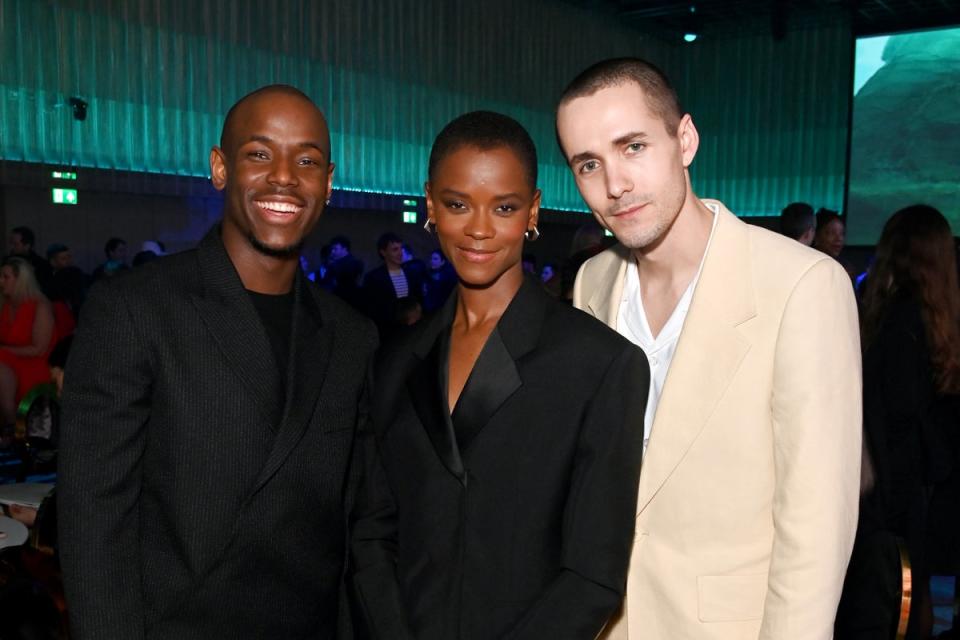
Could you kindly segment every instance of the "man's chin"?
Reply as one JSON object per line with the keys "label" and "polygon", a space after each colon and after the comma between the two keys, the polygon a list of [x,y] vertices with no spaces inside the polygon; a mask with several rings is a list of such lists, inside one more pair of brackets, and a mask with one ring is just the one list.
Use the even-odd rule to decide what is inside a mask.
{"label": "man's chin", "polygon": [[246,237],[250,245],[258,252],[266,256],[279,259],[288,259],[298,257],[303,246],[303,241],[294,244],[277,246],[267,244],[258,239],[253,233],[247,233]]}

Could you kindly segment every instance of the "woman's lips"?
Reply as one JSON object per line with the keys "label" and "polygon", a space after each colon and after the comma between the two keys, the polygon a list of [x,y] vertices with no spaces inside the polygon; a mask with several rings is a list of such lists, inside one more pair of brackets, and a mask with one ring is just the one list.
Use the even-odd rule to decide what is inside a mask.
{"label": "woman's lips", "polygon": [[495,256],[495,251],[493,251],[482,249],[476,249],[465,247],[458,247],[458,251],[467,261],[475,263],[484,263],[489,261]]}

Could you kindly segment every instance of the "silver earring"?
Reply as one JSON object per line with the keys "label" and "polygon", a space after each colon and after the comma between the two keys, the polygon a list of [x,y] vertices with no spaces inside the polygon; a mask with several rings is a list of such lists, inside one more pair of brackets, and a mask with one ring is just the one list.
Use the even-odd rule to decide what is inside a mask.
{"label": "silver earring", "polygon": [[326,199],[325,204],[327,206],[329,206],[331,202],[331,199],[327,198],[329,199]]}
{"label": "silver earring", "polygon": [[435,233],[436,224],[428,218],[425,222],[423,226],[424,230],[430,234]]}
{"label": "silver earring", "polygon": [[536,225],[534,225],[533,230],[529,229],[524,233],[524,237],[525,237],[527,241],[532,242],[536,241],[540,237],[540,233]]}

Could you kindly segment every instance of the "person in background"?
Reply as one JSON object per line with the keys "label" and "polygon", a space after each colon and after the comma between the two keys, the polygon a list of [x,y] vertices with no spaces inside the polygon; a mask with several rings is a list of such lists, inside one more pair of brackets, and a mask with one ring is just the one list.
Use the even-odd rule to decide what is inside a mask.
{"label": "person in background", "polygon": [[928,639],[932,622],[927,545],[930,499],[938,485],[952,474],[957,463],[958,423],[955,406],[960,392],[960,298],[954,246],[948,222],[938,210],[924,205],[914,205],[897,211],[885,224],[862,298],[862,331],[864,355],[864,433],[876,476],[873,489],[864,498],[855,551],[838,618],[837,638],[888,638],[897,621],[900,565],[895,544],[883,541],[895,536],[905,541],[912,570],[913,599],[906,638]]}
{"label": "person in background", "polygon": [[561,298],[566,301],[572,302],[574,285],[577,273],[584,262],[590,258],[600,253],[604,248],[604,229],[593,219],[579,226],[572,239],[568,257],[564,262],[561,269]]}
{"label": "person in background", "polygon": [[522,270],[524,274],[536,278],[537,276],[537,256],[531,253],[524,253],[522,256]]}
{"label": "person in background", "polygon": [[40,289],[29,261],[20,257],[7,257],[0,267],[0,291],[3,301],[0,310],[0,422],[0,437],[6,445],[12,436],[16,418],[17,403],[33,386],[50,380],[47,358],[55,337],[54,315],[50,302]]}
{"label": "person in background", "polygon": [[30,228],[25,226],[19,226],[11,229],[9,240],[10,255],[20,257],[26,260],[32,267],[35,279],[44,295],[49,297],[53,271],[49,262],[37,254],[34,247],[36,240],[34,231]]}
{"label": "person in background", "polygon": [[811,246],[813,242],[815,233],[815,214],[812,206],[802,202],[794,202],[783,208],[780,214],[780,230],[782,234],[795,240],[806,246]]}
{"label": "person in background", "polygon": [[837,212],[822,207],[816,214],[816,229],[812,245],[816,249],[838,260],[845,245],[845,226],[843,220]]}
{"label": "person in background", "polygon": [[351,253],[351,242],[348,237],[341,235],[333,237],[329,244],[329,256],[326,262],[326,271],[324,275],[324,281],[333,293],[356,308],[361,308],[362,304],[360,292],[360,283],[363,276],[364,263]]}
{"label": "person in background", "polygon": [[51,284],[48,297],[52,303],[57,325],[57,335],[61,337],[72,333],[80,309],[85,298],[88,284],[87,276],[73,262],[72,252],[66,245],[59,243],[49,245],[46,253],[52,272]]}
{"label": "person in background", "polygon": [[403,263],[408,270],[414,272],[419,280],[423,281],[426,277],[428,268],[424,261],[417,258],[412,248],[409,244],[405,243],[403,245]]}
{"label": "person in background", "polygon": [[403,243],[399,236],[390,231],[380,236],[377,242],[377,249],[383,263],[378,267],[368,272],[364,278],[362,295],[366,312],[376,323],[383,339],[397,327],[396,318],[397,300],[408,297],[414,297],[419,301],[423,294],[423,279],[416,268],[405,264],[403,258]]}
{"label": "person in background", "polygon": [[92,274],[93,281],[97,281],[105,277],[110,277],[130,268],[126,263],[127,257],[127,244],[123,239],[116,237],[111,237],[106,243],[104,247],[104,252],[106,257],[106,261],[97,267]]}
{"label": "person in background", "polygon": [[46,253],[47,260],[51,270],[52,275],[55,275],[62,270],[73,266],[73,258],[72,253],[68,246],[61,243],[55,243],[48,246]]}
{"label": "person in background", "polygon": [[556,264],[552,262],[546,262],[541,270],[540,279],[544,287],[548,294],[556,298],[560,296],[561,277]]}
{"label": "person in background", "polygon": [[441,308],[457,284],[457,274],[438,247],[431,252],[429,270],[424,285],[424,294],[423,309],[425,313],[431,314]]}

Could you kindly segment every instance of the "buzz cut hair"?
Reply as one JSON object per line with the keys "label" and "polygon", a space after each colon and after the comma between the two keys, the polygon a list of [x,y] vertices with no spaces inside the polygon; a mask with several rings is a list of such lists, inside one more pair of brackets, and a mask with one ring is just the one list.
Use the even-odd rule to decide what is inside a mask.
{"label": "buzz cut hair", "polygon": [[313,106],[322,119],[327,132],[325,140],[321,141],[324,147],[327,163],[331,161],[330,154],[331,146],[328,126],[325,117],[313,100],[301,90],[293,86],[285,84],[272,84],[257,89],[245,95],[230,107],[224,119],[220,137],[220,148],[226,148],[230,142],[239,112],[245,104],[263,95],[276,94],[291,96],[299,98]]}
{"label": "buzz cut hair", "polygon": [[633,83],[639,86],[644,94],[648,109],[663,122],[668,134],[672,137],[676,137],[679,124],[685,113],[674,88],[665,74],[655,65],[640,58],[624,57],[604,60],[596,63],[584,70],[572,80],[560,96],[557,110],[575,99],[590,96],[603,89]]}
{"label": "buzz cut hair", "polygon": [[437,168],[443,160],[462,147],[471,147],[485,151],[503,147],[512,150],[524,168],[526,179],[532,190],[536,189],[538,174],[538,162],[535,144],[526,129],[518,122],[509,116],[489,111],[474,111],[457,117],[443,128],[434,141],[429,158],[428,179],[433,182]]}

